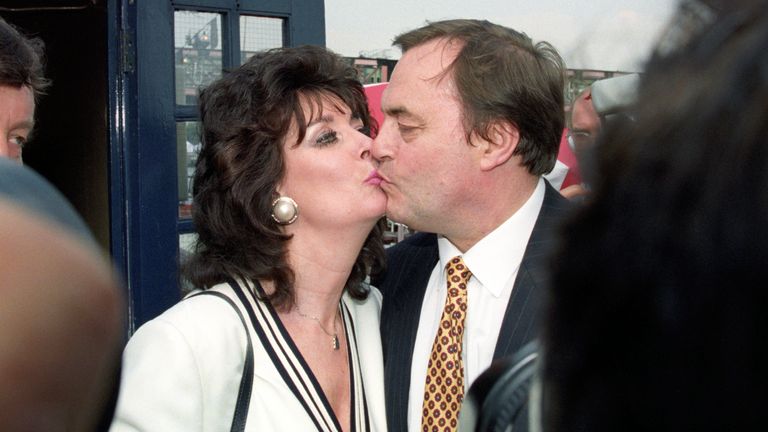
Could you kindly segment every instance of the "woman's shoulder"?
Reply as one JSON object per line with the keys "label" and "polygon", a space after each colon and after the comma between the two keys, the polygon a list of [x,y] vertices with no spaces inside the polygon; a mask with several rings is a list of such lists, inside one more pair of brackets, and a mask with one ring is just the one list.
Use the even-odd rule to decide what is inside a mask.
{"label": "woman's shoulder", "polygon": [[206,351],[211,350],[211,343],[220,345],[231,344],[239,346],[245,337],[245,330],[238,314],[232,304],[223,298],[231,288],[222,284],[204,291],[200,290],[193,291],[180,301],[157,317],[149,321],[139,328],[132,338],[147,339],[160,339],[177,338],[185,340],[193,351],[199,350]]}
{"label": "woman's shoulder", "polygon": [[382,300],[381,292],[375,286],[369,286],[370,290],[368,296],[362,300],[352,298],[347,292],[343,296],[343,302],[349,310],[352,319],[355,323],[357,328],[361,331],[366,331],[370,328],[378,330],[380,319],[380,315]]}
{"label": "woman's shoulder", "polygon": [[221,430],[231,419],[238,387],[241,377],[247,344],[246,332],[235,310],[226,302],[214,295],[193,293],[157,317],[141,326],[129,340],[123,355],[121,388],[113,431],[136,430],[136,424],[140,430],[161,430],[165,431],[198,430],[199,425],[206,424],[205,430],[212,430],[209,426],[215,424],[215,430]]}

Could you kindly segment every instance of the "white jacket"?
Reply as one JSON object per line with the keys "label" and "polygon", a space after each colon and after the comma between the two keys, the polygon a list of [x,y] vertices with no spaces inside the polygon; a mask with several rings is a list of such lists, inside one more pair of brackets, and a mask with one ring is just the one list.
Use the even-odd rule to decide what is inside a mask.
{"label": "white jacket", "polygon": [[[228,432],[231,426],[244,365],[247,338],[243,323],[231,305],[213,295],[199,295],[185,299],[139,329],[130,340],[124,352],[121,388],[111,432],[139,431],[148,432]],[[284,377],[291,368],[283,369],[271,359],[286,356],[285,345],[274,342],[263,343],[271,330],[255,331],[248,314],[244,312],[253,347],[254,361],[254,377],[246,427],[246,431],[294,431],[335,430],[310,415],[306,408],[317,404],[317,398],[297,397]],[[356,301],[345,294],[342,299],[350,350],[354,350],[356,342],[359,359],[359,375],[363,384],[369,424],[373,431],[386,431],[384,401],[383,370],[379,324],[381,293],[373,287],[367,301]],[[283,325],[267,312],[272,309],[250,296],[256,315],[264,314],[277,329]],[[234,290],[226,283],[210,289],[234,299]],[[324,411],[322,405],[314,410]]]}

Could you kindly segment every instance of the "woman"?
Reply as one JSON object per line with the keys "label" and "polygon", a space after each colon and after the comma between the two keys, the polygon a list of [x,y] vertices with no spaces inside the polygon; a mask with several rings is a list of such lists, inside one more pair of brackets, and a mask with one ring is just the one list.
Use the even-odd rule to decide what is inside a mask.
{"label": "woman", "polygon": [[384,259],[378,222],[385,210],[386,198],[370,155],[369,115],[363,90],[352,67],[324,48],[307,46],[263,51],[204,90],[200,97],[203,146],[197,164],[194,187],[194,222],[199,236],[196,253],[186,267],[187,277],[201,289],[137,331],[125,349],[122,387],[112,431],[230,431],[385,430],[383,372],[378,323],[381,294],[363,283],[365,276]]}

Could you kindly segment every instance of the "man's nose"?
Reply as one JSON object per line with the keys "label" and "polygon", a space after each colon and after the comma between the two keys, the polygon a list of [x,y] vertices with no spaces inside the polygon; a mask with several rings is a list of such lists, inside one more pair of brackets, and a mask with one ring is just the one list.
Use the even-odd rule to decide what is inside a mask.
{"label": "man's nose", "polygon": [[375,138],[373,140],[371,147],[371,155],[379,162],[387,160],[392,158],[392,147],[393,131],[392,122],[385,119],[382,123]]}

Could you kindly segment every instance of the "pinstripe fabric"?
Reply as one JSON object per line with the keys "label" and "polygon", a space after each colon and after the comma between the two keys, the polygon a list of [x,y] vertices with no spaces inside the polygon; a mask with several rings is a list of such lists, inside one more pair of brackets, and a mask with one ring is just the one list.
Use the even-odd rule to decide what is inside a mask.
{"label": "pinstripe fabric", "polygon": [[[419,233],[387,250],[388,266],[386,273],[374,278],[373,285],[379,287],[384,297],[381,315],[381,328],[384,357],[387,420],[389,430],[394,432],[407,431],[408,400],[413,349],[418,328],[419,316],[430,275],[439,258],[435,234]],[[569,203],[547,183],[544,201],[527,246],[506,311],[493,359],[512,355],[527,342],[535,338],[538,326],[536,312],[541,302],[547,280],[547,254],[554,243],[553,229],[555,224],[564,217],[570,208]]]}

